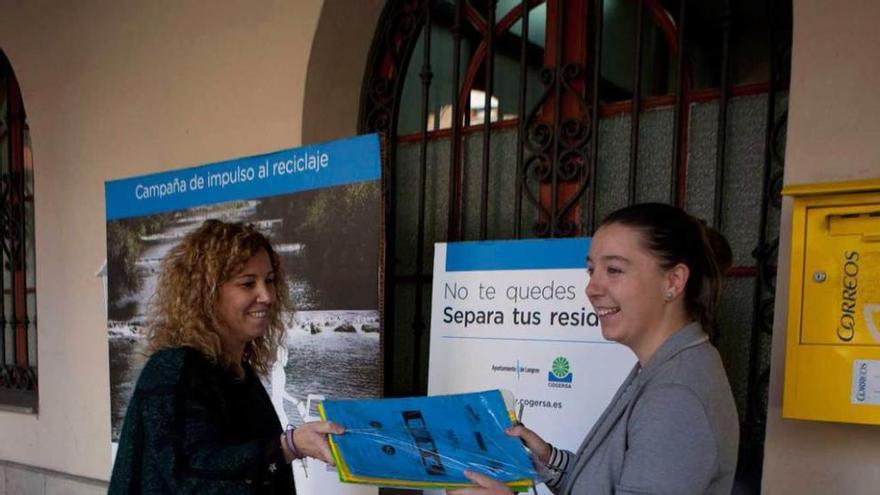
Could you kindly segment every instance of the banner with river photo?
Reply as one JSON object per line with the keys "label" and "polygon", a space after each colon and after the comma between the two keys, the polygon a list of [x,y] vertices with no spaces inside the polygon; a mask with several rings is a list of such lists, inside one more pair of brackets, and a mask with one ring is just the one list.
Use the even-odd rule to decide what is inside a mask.
{"label": "banner with river photo", "polygon": [[[267,236],[280,256],[290,284],[290,296],[296,310],[287,329],[286,348],[281,349],[276,367],[265,381],[282,423],[300,424],[317,416],[316,407],[308,407],[310,397],[343,398],[382,397],[382,353],[378,294],[381,208],[379,139],[374,134],[326,143],[166,172],[106,182],[107,256],[107,330],[110,362],[111,438],[115,446],[131,394],[140,372],[148,357],[145,328],[162,258],[177,242],[207,219],[251,223]],[[339,486],[337,475],[316,461],[307,468],[299,460],[293,465],[298,493],[376,493],[375,487]]]}

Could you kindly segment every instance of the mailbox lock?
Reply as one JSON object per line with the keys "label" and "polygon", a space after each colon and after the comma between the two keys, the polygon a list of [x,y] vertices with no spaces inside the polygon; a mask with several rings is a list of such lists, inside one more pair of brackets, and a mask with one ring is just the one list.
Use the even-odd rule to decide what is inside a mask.
{"label": "mailbox lock", "polygon": [[813,274],[813,278],[814,282],[819,283],[821,283],[825,281],[827,277],[825,272],[823,271],[818,271]]}

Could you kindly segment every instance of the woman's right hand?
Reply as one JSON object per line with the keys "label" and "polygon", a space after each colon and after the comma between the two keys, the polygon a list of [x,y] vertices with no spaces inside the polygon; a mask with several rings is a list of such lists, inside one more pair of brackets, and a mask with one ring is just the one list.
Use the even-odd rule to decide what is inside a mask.
{"label": "woman's right hand", "polygon": [[298,452],[302,455],[315,458],[321,460],[330,465],[334,465],[334,461],[328,440],[328,434],[342,435],[346,430],[342,426],[332,422],[320,421],[313,422],[308,422],[295,429],[293,433],[293,443]]}
{"label": "woman's right hand", "polygon": [[545,465],[549,462],[551,453],[551,446],[537,434],[533,431],[527,428],[523,424],[519,424],[510,427],[505,430],[506,434],[520,438],[536,459],[540,462]]}

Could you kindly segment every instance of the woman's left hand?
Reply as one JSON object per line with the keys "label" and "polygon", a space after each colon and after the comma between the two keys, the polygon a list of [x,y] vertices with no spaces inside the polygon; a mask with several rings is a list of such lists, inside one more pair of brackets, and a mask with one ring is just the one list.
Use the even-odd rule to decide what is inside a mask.
{"label": "woman's left hand", "polygon": [[479,486],[469,488],[447,491],[447,495],[512,495],[513,492],[504,484],[496,480],[482,474],[466,470],[463,475]]}
{"label": "woman's left hand", "polygon": [[293,433],[293,442],[298,452],[302,455],[319,459],[331,465],[335,464],[334,463],[329,444],[327,435],[331,433],[334,434],[343,434],[345,430],[342,426],[332,422],[318,421],[305,423],[303,426],[297,428]]}

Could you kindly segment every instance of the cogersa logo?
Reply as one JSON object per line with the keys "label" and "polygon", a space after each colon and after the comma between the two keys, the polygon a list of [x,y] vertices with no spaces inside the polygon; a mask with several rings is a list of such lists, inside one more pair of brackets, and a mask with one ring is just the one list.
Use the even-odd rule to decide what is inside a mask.
{"label": "cogersa logo", "polygon": [[551,366],[551,369],[548,373],[548,386],[552,388],[571,388],[573,378],[573,374],[570,369],[570,364],[566,357],[559,356],[554,359]]}

